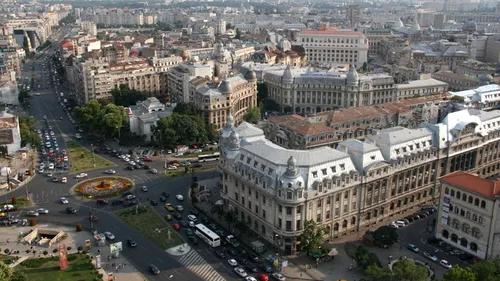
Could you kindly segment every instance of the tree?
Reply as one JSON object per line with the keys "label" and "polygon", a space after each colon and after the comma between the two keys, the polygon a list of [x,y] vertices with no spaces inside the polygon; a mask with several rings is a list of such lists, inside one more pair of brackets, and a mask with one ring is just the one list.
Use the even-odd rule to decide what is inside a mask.
{"label": "tree", "polygon": [[239,230],[240,234],[242,234],[246,233],[249,229],[248,223],[245,222],[240,220],[237,220],[235,223],[235,228]]}
{"label": "tree", "polygon": [[229,229],[231,230],[231,226],[237,221],[238,217],[236,212],[232,210],[230,210],[224,214],[224,218],[225,220],[228,224]]}
{"label": "tree", "polygon": [[236,29],[236,34],[234,38],[237,39],[241,39],[242,34],[240,30],[238,29]]}
{"label": "tree", "polygon": [[118,87],[115,87],[112,91],[111,89],[111,94],[113,98],[113,104],[121,106],[128,107],[132,105],[136,105],[138,101],[143,101],[147,99],[150,95],[150,94],[133,89],[130,89],[128,85],[123,84]]}
{"label": "tree", "polygon": [[362,70],[363,68],[363,72],[367,72],[368,70],[368,63],[366,61],[363,63]]}
{"label": "tree", "polygon": [[304,223],[304,230],[300,236],[298,237],[298,241],[300,241],[300,246],[299,244],[300,251],[305,251],[307,256],[309,256],[310,252],[317,249],[322,245],[324,241],[323,234],[323,229],[317,226],[315,221],[311,220],[306,220]]}
{"label": "tree", "polygon": [[258,107],[253,107],[249,108],[247,113],[244,115],[243,119],[247,122],[253,123],[255,124],[260,120],[261,116],[260,108]]}
{"label": "tree", "polygon": [[500,259],[496,258],[492,259],[484,260],[475,264],[470,267],[471,271],[475,273],[476,276],[478,281],[487,281],[500,280]]}
{"label": "tree", "polygon": [[12,277],[13,274],[12,269],[9,265],[5,264],[4,262],[0,262],[0,281],[10,281]]}
{"label": "tree", "polygon": [[454,266],[445,273],[444,276],[443,281],[478,281],[481,279],[477,279],[476,274],[472,271],[470,267],[465,269],[457,266]]}
{"label": "tree", "polygon": [[380,262],[377,255],[373,253],[368,251],[364,246],[358,246],[355,253],[355,260],[358,266],[362,268],[364,270],[366,270],[369,266],[374,265],[380,266]]}
{"label": "tree", "polygon": [[370,280],[375,281],[389,281],[392,279],[393,275],[392,271],[387,267],[381,267],[375,264],[370,264],[372,265],[368,266],[364,272],[365,274]]}
{"label": "tree", "polygon": [[157,122],[157,125],[154,130],[154,137],[156,141],[164,147],[173,148],[178,145],[188,145],[200,143],[205,143],[207,140],[207,128],[200,116],[190,115],[184,115],[173,113],[175,114],[163,117]]}
{"label": "tree", "polygon": [[19,92],[18,96],[18,100],[20,104],[24,105],[28,101],[30,97],[29,93],[25,89],[21,89]]}
{"label": "tree", "polygon": [[74,108],[73,115],[76,121],[81,125],[93,132],[97,132],[105,136],[114,137],[118,135],[120,130],[124,127],[128,119],[125,111],[123,107],[112,104],[108,104],[104,106],[94,99],[84,106],[78,106]]}
{"label": "tree", "polygon": [[199,113],[199,111],[195,104],[191,102],[179,102],[177,104],[173,110],[173,113],[175,113],[183,115],[198,115]]}
{"label": "tree", "polygon": [[27,281],[28,279],[27,275],[21,271],[19,270],[15,270],[13,273],[11,278],[10,281]]}
{"label": "tree", "polygon": [[415,264],[412,260],[404,259],[394,264],[392,269],[393,275],[393,281],[426,281],[428,277],[428,271],[424,266]]}
{"label": "tree", "polygon": [[36,119],[32,117],[21,115],[23,116],[19,116],[19,121],[21,140],[21,146],[24,147],[29,144],[36,146],[40,146],[40,137],[36,134],[34,130],[36,129]]}
{"label": "tree", "polygon": [[379,243],[383,245],[391,245],[396,242],[398,241],[398,234],[395,229],[388,226],[383,226],[381,227],[380,227],[372,233],[373,236],[375,240]]}

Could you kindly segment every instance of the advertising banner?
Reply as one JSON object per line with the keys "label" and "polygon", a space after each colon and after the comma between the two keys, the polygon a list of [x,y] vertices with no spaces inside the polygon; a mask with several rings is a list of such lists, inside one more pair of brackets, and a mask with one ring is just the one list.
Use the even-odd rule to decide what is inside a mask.
{"label": "advertising banner", "polygon": [[67,250],[65,244],[60,244],[59,247],[59,260],[60,270],[63,270],[67,268],[68,267],[67,254]]}

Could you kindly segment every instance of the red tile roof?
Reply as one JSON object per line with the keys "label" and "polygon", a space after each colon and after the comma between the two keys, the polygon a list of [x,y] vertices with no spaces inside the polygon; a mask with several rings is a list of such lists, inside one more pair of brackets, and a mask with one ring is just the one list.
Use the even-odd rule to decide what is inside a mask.
{"label": "red tile roof", "polygon": [[496,196],[500,195],[500,180],[488,180],[480,177],[476,174],[466,172],[462,171],[458,171],[447,175],[440,178],[441,182],[468,190],[473,192],[478,193],[486,197],[493,198]]}
{"label": "red tile roof", "polygon": [[361,32],[353,31],[344,31],[334,28],[323,28],[319,30],[305,30],[297,33],[300,35],[362,35],[362,33]]}
{"label": "red tile roof", "polygon": [[293,115],[287,115],[270,117],[269,121],[283,127],[287,128],[304,136],[309,135],[315,135],[325,133],[333,133],[334,129],[330,127],[326,126],[324,122],[320,122],[316,123],[311,122],[306,118],[295,114]]}

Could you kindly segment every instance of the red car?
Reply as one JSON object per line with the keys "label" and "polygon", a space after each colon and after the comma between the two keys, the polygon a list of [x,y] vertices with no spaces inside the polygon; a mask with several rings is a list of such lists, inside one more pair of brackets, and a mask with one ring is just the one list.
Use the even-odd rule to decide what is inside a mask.
{"label": "red car", "polygon": [[91,221],[95,221],[94,222],[99,220],[99,218],[95,216],[91,216],[90,219]]}
{"label": "red car", "polygon": [[153,162],[153,158],[151,157],[145,157],[144,160],[146,162]]}
{"label": "red car", "polygon": [[258,277],[259,280],[262,281],[269,281],[269,277],[265,274],[259,274]]}
{"label": "red car", "polygon": [[177,224],[173,224],[173,228],[178,231],[180,231],[180,225],[176,223]]}

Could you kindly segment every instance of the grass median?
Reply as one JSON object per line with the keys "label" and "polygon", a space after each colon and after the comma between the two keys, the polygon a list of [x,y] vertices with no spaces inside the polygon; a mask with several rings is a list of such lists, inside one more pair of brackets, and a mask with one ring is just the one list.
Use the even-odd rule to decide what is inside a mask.
{"label": "grass median", "polygon": [[[187,171],[186,168],[186,167],[179,166],[177,170],[167,170],[165,173],[166,176],[172,177],[189,175],[193,173],[191,168],[188,167]],[[203,172],[213,171],[216,170],[216,165],[212,166],[209,166],[197,168],[194,168],[194,174],[198,173]]]}
{"label": "grass median", "polygon": [[[149,206],[140,206],[136,212],[136,207],[132,207],[124,210],[116,211],[115,214],[123,221],[144,235],[156,244],[163,249],[166,249],[183,244],[184,242],[182,239],[172,227],[164,221],[164,219]],[[168,241],[168,230],[170,230],[171,239]]]}
{"label": "grass median", "polygon": [[[65,144],[67,144],[70,161],[70,170],[73,172],[78,172],[85,171],[102,168],[115,166],[115,164],[105,159],[98,155],[93,154],[88,150],[77,143],[73,141],[69,141]],[[94,160],[95,162],[95,168],[94,165]]]}
{"label": "grass median", "polygon": [[27,280],[32,281],[56,281],[79,280],[91,281],[98,280],[102,280],[92,264],[89,256],[82,254],[72,254],[68,256],[68,268],[64,270],[60,270],[59,265],[59,257],[33,259],[29,259],[16,266],[16,269],[24,272],[27,276]]}

